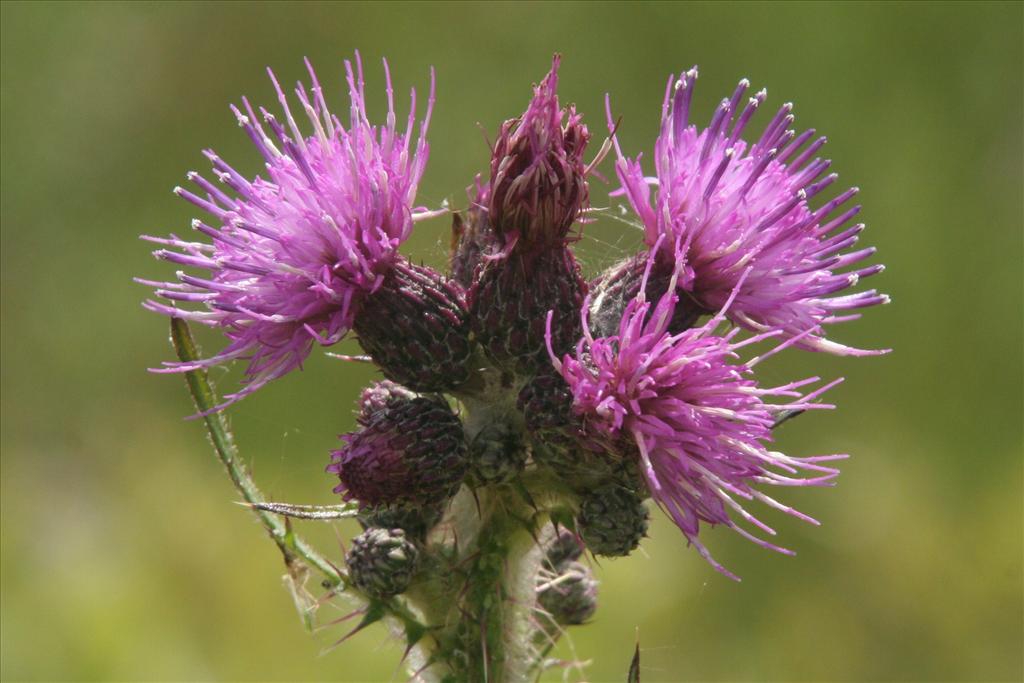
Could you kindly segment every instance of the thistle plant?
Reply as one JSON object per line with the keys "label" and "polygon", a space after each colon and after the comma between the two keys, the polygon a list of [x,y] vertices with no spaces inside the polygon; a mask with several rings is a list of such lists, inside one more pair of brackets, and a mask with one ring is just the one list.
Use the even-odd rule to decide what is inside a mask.
{"label": "thistle plant", "polygon": [[[747,508],[755,502],[817,525],[817,521],[769,495],[770,487],[834,485],[843,454],[788,455],[772,449],[774,428],[803,411],[834,408],[820,399],[835,384],[810,377],[768,386],[757,381],[757,365],[779,352],[799,350],[858,356],[885,352],[855,349],[829,338],[831,325],[856,318],[856,310],[888,301],[874,290],[847,292],[882,266],[859,266],[874,250],[853,248],[864,225],[855,223],[854,189],[818,199],[837,180],[818,153],[825,139],[793,130],[792,105],[783,105],[755,139],[743,137],[766,96],[742,82],[702,129],[689,120],[697,68],[668,80],[652,168],[622,152],[609,104],[607,141],[595,147],[580,114],[558,101],[558,56],[522,114],[501,124],[487,171],[470,184],[467,207],[452,213],[450,273],[417,264],[398,252],[418,221],[449,213],[416,205],[416,189],[426,167],[434,84],[419,122],[415,90],[402,127],[385,61],[387,112],[382,123],[368,119],[362,63],[347,63],[348,121],[333,115],[313,68],[291,102],[271,72],[282,110],[279,116],[244,101],[231,110],[265,161],[265,175],[249,179],[207,150],[217,183],[190,172],[193,190],[174,190],[209,216],[191,225],[209,240],[144,237],[160,245],[154,256],[183,267],[172,282],[141,281],[156,293],[144,306],[170,317],[177,358],[156,371],[186,374],[197,408],[233,481],[283,552],[299,608],[309,623],[324,600],[348,600],[358,629],[381,619],[404,641],[410,678],[423,681],[531,682],[556,663],[548,654],[567,628],[587,623],[599,606],[591,557],[625,557],[641,546],[655,506],[671,517],[689,544],[721,575],[739,578],[713,558],[700,532],[718,524],[780,554],[793,552],[766,539],[777,533]],[[341,498],[318,506],[266,501],[240,462],[222,411],[301,365],[315,345],[329,346],[352,335],[382,374],[355,406],[357,426],[325,460],[324,490]],[[602,214],[589,205],[591,179],[607,155],[614,154],[614,176],[643,236],[643,249],[587,281],[573,252],[585,225]],[[331,520],[354,516],[363,528],[342,558],[319,553],[295,534],[295,519]],[[206,377],[206,368],[238,360],[247,363],[242,386],[218,400]],[[212,357],[199,357],[187,323],[219,328],[228,344]],[[326,595],[315,599],[304,586],[312,570],[321,574]]]}

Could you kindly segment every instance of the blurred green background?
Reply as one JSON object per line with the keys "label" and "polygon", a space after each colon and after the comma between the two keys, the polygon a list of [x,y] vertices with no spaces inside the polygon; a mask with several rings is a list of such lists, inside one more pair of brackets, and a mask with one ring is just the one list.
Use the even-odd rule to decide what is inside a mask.
{"label": "blurred green background", "polygon": [[[737,585],[712,571],[660,515],[641,554],[598,566],[602,605],[594,624],[574,630],[560,655],[594,660],[586,673],[592,681],[622,681],[638,632],[645,681],[1022,680],[1022,4],[859,4],[60,4],[4,2],[2,18],[2,665],[5,680],[405,680],[397,665],[400,648],[377,627],[328,652],[341,627],[306,634],[283,587],[278,552],[241,507],[195,422],[182,380],[144,371],[169,356],[165,320],[139,308],[146,291],[131,276],[167,277],[172,267],[153,261],[137,234],[185,231],[194,209],[169,192],[190,169],[207,170],[199,150],[210,145],[240,168],[256,173],[259,159],[226,108],[244,94],[277,108],[263,67],[271,64],[285,82],[303,76],[301,57],[313,59],[336,111],[344,111],[341,60],[359,47],[368,66],[374,111],[383,107],[379,58],[389,57],[399,90],[425,85],[430,64],[439,74],[431,162],[419,195],[426,204],[464,206],[464,188],[488,160],[483,134],[522,110],[555,50],[564,53],[561,97],[576,102],[599,137],[603,130],[603,96],[610,91],[627,151],[652,147],[666,76],[698,62],[702,70],[695,104],[701,121],[743,75],[769,90],[769,103],[796,102],[797,124],[825,132],[842,182],[860,186],[870,243],[890,269],[875,281],[895,302],[837,330],[840,342],[896,348],[888,358],[853,360],[790,352],[761,368],[766,383],[811,374],[848,378],[831,396],[841,409],[792,422],[781,433],[782,448],[794,453],[852,452],[836,490],[787,491],[785,498],[825,522],[820,530],[767,514],[798,558],[777,557],[726,531],[708,532],[708,546],[745,580]],[[373,373],[314,354],[306,367],[230,410],[242,451],[269,495],[295,502],[332,502],[326,453],[353,424],[354,399]],[[590,227],[579,253],[591,274],[637,245],[635,231],[605,219]],[[448,223],[440,218],[420,225],[404,251],[431,264],[444,263]],[[353,528],[302,527],[333,554]],[[594,205],[607,205],[606,188],[595,182]],[[214,375],[228,387],[238,369]],[[342,613],[328,604],[323,620]]]}

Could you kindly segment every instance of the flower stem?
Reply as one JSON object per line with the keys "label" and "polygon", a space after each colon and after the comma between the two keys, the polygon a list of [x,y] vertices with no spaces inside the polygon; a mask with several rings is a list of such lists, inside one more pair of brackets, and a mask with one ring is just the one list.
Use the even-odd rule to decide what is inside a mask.
{"label": "flower stem", "polygon": [[[291,529],[290,523],[267,511],[256,507],[267,500],[253,481],[240,457],[226,418],[222,412],[209,412],[218,404],[216,395],[204,370],[193,370],[185,373],[186,380],[196,408],[202,414],[211,442],[218,457],[225,467],[232,482],[245,501],[251,505],[255,514],[281,551],[290,569],[297,556],[323,574],[331,588],[347,584],[347,574],[332,564]],[[183,362],[190,363],[199,359],[199,354],[187,323],[183,319],[172,318],[170,326],[172,344],[179,359]]]}

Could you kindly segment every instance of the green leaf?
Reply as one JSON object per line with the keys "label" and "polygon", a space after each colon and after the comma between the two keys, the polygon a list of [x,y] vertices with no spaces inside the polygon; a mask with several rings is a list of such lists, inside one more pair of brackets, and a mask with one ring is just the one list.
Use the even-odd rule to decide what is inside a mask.
{"label": "green leaf", "polygon": [[634,654],[629,669],[627,677],[627,683],[640,683],[640,675],[639,671],[640,663],[640,655],[639,644],[637,641]]}
{"label": "green leaf", "polygon": [[321,520],[333,520],[354,517],[358,514],[359,506],[355,503],[347,503],[335,505],[305,505],[274,502],[259,502],[254,504],[242,503],[256,510],[270,512],[290,518]]}
{"label": "green leaf", "polygon": [[427,633],[428,628],[419,622],[408,620],[404,622],[405,635],[407,646],[407,652],[413,648]]}

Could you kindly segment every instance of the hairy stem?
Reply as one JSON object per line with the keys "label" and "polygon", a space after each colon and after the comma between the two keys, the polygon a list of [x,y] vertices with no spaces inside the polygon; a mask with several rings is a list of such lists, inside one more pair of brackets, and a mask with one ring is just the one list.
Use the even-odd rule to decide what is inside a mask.
{"label": "hairy stem", "polygon": [[[240,457],[226,418],[222,412],[211,412],[219,403],[205,370],[195,370],[185,373],[187,384],[198,412],[202,414],[210,440],[219,459],[225,467],[232,482],[280,550],[288,568],[293,594],[301,593],[301,586],[310,565],[323,575],[323,587],[335,590],[342,590],[355,594],[346,572],[328,560],[294,532],[288,519],[283,519],[273,512],[274,506],[266,504],[266,499],[251,477]],[[407,635],[414,632],[426,634],[427,629],[409,607],[396,598],[379,605],[385,615]],[[198,360],[200,356],[188,326],[184,320],[171,318],[171,341],[179,360],[189,363]],[[422,658],[425,662],[438,644],[428,635],[425,643],[418,643],[416,649],[427,651]],[[301,615],[305,622],[310,617],[307,611]],[[360,595],[360,601],[365,603],[366,599]]]}
{"label": "hairy stem", "polygon": [[[196,408],[202,414],[210,440],[219,459],[225,467],[232,482],[245,501],[251,505],[254,512],[284,556],[286,563],[290,568],[296,557],[319,570],[331,587],[347,585],[347,576],[344,571],[336,567],[292,531],[290,524],[272,513],[257,507],[266,500],[239,457],[238,450],[224,414],[220,412],[210,412],[219,402],[204,370],[193,370],[184,374]],[[190,363],[199,359],[199,354],[187,323],[183,319],[172,318],[170,326],[172,344],[180,361]]]}

